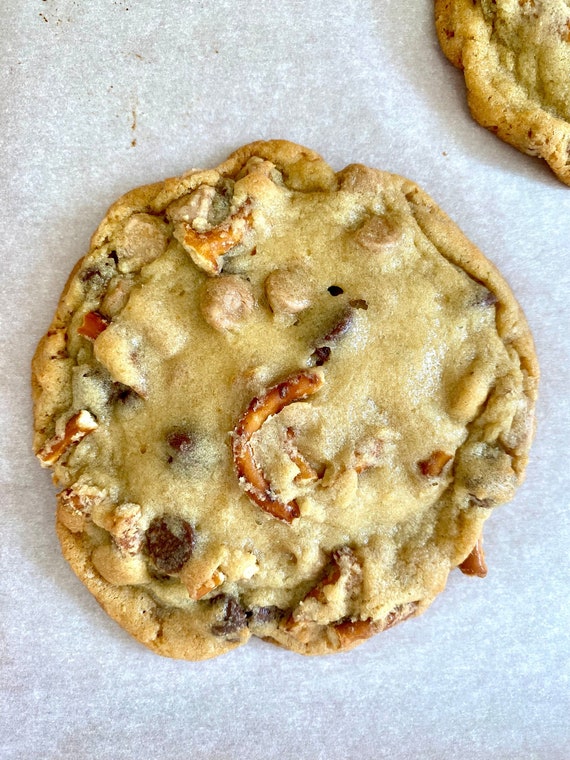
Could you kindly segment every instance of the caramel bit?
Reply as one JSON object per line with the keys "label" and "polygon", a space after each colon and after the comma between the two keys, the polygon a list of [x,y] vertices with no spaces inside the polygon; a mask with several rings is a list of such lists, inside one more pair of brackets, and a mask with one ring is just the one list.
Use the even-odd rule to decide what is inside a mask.
{"label": "caramel bit", "polygon": [[203,232],[197,232],[189,222],[181,222],[183,233],[181,242],[190,255],[196,266],[212,276],[220,273],[222,268],[222,257],[241,242],[246,234],[252,227],[252,218],[248,204],[241,208],[231,219],[224,224]]}
{"label": "caramel bit", "polygon": [[439,450],[433,452],[427,459],[419,462],[418,466],[422,474],[427,477],[437,477],[441,475],[446,466],[454,457],[450,454]]}
{"label": "caramel bit", "polygon": [[480,537],[471,552],[459,566],[459,568],[465,575],[474,575],[482,578],[487,575],[487,567],[483,547],[482,538]]}
{"label": "caramel bit", "polygon": [[146,531],[146,549],[150,558],[159,572],[167,574],[177,573],[191,556],[194,545],[194,534],[192,528],[185,520],[173,515],[167,515],[154,518]]}
{"label": "caramel bit", "polygon": [[40,460],[42,466],[46,467],[53,466],[58,460],[71,445],[79,442],[89,433],[95,430],[98,426],[95,417],[89,412],[85,410],[81,410],[72,416],[67,423],[63,435],[52,438],[38,451],[37,455]]}
{"label": "caramel bit", "polygon": [[334,628],[339,637],[342,646],[370,638],[377,633],[383,630],[382,621],[374,621],[370,619],[365,620],[347,621],[336,624]]}
{"label": "caramel bit", "polygon": [[77,331],[78,334],[88,339],[93,341],[108,327],[109,321],[103,315],[96,311],[92,311],[85,314],[81,325]]}
{"label": "caramel bit", "polygon": [[236,329],[245,318],[253,311],[255,304],[252,288],[248,281],[237,275],[224,275],[218,278],[207,281],[202,292],[200,307],[203,318],[210,326],[219,331],[223,331]]}
{"label": "caramel bit", "polygon": [[301,371],[267,390],[261,397],[253,399],[235,427],[233,435],[233,457],[238,478],[249,498],[263,510],[277,518],[289,523],[301,515],[296,501],[285,503],[273,494],[271,485],[255,461],[250,440],[253,434],[260,429],[264,422],[271,416],[278,413],[286,406],[296,401],[303,400],[317,391],[323,383],[322,377],[317,373]]}
{"label": "caramel bit", "polygon": [[413,615],[417,607],[417,602],[413,602],[400,605],[393,610],[384,618],[376,621],[371,619],[353,621],[349,620],[338,623],[333,627],[338,635],[341,648],[347,647],[369,638],[382,631],[386,630],[407,619]]}

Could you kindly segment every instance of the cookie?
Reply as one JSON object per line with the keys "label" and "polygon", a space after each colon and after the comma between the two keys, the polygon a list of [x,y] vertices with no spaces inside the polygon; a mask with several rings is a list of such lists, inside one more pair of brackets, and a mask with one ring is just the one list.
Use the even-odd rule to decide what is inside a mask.
{"label": "cookie", "polygon": [[66,285],[54,319],[33,360],[36,454],[57,483],[57,530],[66,560],[108,613],[140,641],[162,655],[191,659],[210,658],[245,643],[252,634],[300,653],[319,654],[350,649],[371,636],[424,611],[443,588],[452,568],[483,576],[482,525],[495,506],[511,498],[524,473],[531,438],[538,371],[532,339],[523,315],[504,279],[422,190],[406,179],[356,164],[336,173],[313,151],[282,141],[256,142],[235,152],[220,166],[131,191],[111,207]]}
{"label": "cookie", "polygon": [[453,64],[464,71],[469,108],[476,121],[522,152],[544,159],[560,180],[570,186],[570,2],[566,0],[435,0],[436,29],[442,50]]}

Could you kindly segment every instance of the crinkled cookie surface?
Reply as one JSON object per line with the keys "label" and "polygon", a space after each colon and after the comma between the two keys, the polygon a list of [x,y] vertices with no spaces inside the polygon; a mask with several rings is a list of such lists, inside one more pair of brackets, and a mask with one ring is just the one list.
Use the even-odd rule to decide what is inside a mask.
{"label": "crinkled cookie surface", "polygon": [[163,655],[191,659],[213,657],[246,642],[252,634],[308,655],[347,650],[374,634],[423,611],[444,587],[451,568],[484,576],[481,528],[493,507],[511,498],[524,473],[531,438],[538,372],[532,340],[522,312],[500,274],[416,185],[400,177],[353,164],[337,174],[314,152],[281,140],[245,146],[218,167],[134,190],[112,206],[66,285],[53,322],[34,357],[35,451],[58,485],[57,528],[65,558],[109,614],[137,639]]}
{"label": "crinkled cookie surface", "polygon": [[570,0],[435,0],[436,26],[441,47],[452,63],[464,71],[469,106],[473,116],[478,122],[521,151],[544,159],[562,182],[570,185]]}

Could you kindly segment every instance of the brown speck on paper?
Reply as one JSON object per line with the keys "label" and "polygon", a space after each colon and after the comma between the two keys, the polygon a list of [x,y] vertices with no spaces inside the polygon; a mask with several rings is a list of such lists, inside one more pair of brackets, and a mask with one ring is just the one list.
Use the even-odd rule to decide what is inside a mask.
{"label": "brown speck on paper", "polygon": [[[131,110],[132,116],[132,118],[131,129],[134,134],[136,132],[137,122],[137,115],[136,108],[134,105]],[[131,147],[135,147],[137,143],[136,138],[133,133],[133,137],[131,141]]]}

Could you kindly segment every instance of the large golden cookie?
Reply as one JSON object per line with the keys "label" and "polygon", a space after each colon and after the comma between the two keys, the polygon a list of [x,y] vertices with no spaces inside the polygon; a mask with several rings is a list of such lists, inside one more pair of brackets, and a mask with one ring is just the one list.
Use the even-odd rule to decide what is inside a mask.
{"label": "large golden cookie", "polygon": [[436,27],[442,49],[451,62],[464,71],[469,107],[475,120],[521,151],[544,159],[562,182],[570,185],[570,0],[435,0]]}
{"label": "large golden cookie", "polygon": [[314,152],[284,141],[246,145],[215,170],[197,171],[131,192],[114,204],[92,239],[91,249],[72,272],[52,324],[34,357],[35,451],[58,485],[57,528],[65,558],[110,615],[139,640],[163,655],[192,659],[212,657],[246,642],[252,633],[304,654],[345,650],[401,620],[421,613],[444,587],[451,568],[483,576],[482,525],[495,506],[511,498],[523,475],[532,434],[538,370],[530,334],[522,312],[500,274],[416,185],[406,179],[354,164],[337,174]]}

